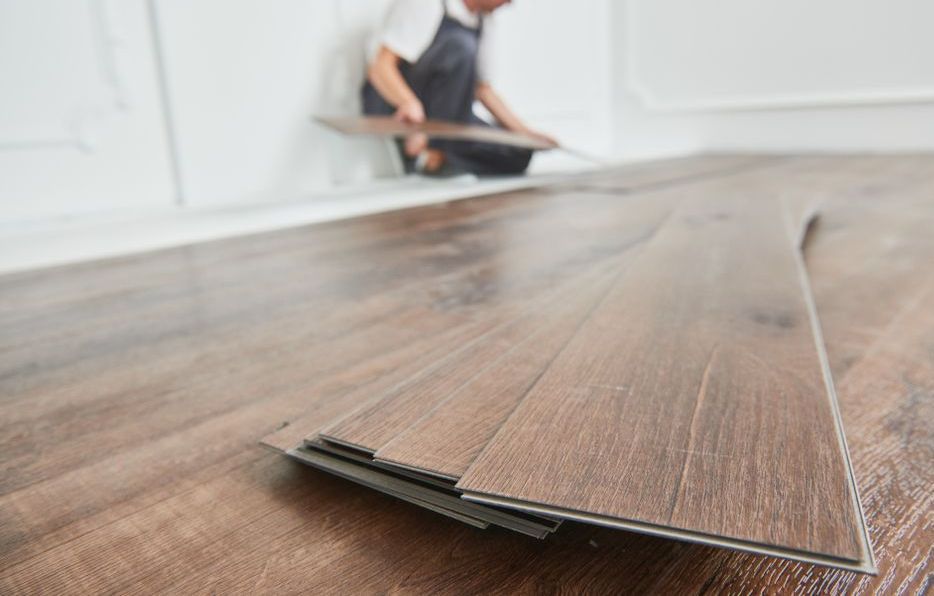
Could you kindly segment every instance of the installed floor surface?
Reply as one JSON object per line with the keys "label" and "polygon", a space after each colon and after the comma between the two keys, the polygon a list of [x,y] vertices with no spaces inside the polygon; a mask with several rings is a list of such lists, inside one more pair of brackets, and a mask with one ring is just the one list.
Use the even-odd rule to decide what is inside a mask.
{"label": "installed floor surface", "polygon": [[[934,386],[934,165],[932,156],[866,157],[705,157],[663,162],[544,188],[0,278],[0,592],[203,591],[231,592],[442,592],[575,590],[661,592],[792,590],[924,592],[931,583]],[[813,170],[816,188],[827,200],[804,252],[880,575],[874,577],[568,522],[544,542],[498,529],[480,530],[296,463],[258,447],[258,440],[288,422],[302,430],[326,424],[370,395],[384,393],[431,362],[429,350],[470,340],[489,303],[507,304],[573,274],[581,262],[591,262],[639,240],[624,235],[611,244],[589,240],[632,196],[695,190],[708,180],[732,181],[752,170],[789,166]],[[819,187],[830,176],[836,180],[832,194]]]}

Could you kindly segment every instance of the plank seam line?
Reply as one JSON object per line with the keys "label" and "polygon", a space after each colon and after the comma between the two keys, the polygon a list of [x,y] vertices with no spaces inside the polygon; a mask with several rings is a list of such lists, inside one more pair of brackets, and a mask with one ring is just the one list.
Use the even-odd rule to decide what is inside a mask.
{"label": "plank seam line", "polygon": [[[377,451],[384,449],[446,404],[468,385],[474,381],[490,368],[499,364],[517,349],[529,343],[546,330],[547,326],[535,330],[529,335],[511,347],[497,359],[485,366],[452,391],[450,395],[431,407],[410,425],[392,439],[380,447]],[[604,276],[614,276],[614,265],[606,263],[613,257],[607,257],[600,260],[595,269],[606,268],[604,272],[598,274],[598,278]],[[543,314],[550,310],[549,306],[546,304],[533,308],[521,315],[520,319]],[[550,297],[548,303],[561,297],[571,292],[570,288],[565,291],[559,291]],[[621,249],[623,254],[637,246],[642,239],[637,239],[634,243],[628,244]],[[587,278],[585,273],[574,279],[579,282],[581,278]]]}
{"label": "plank seam line", "polygon": [[[607,299],[616,283],[625,273],[626,266],[622,266],[611,281],[607,292],[596,302],[575,332],[555,357],[565,352],[584,324],[592,318],[593,314]],[[672,218],[678,205],[674,205],[654,229],[645,235],[645,240],[636,245],[634,250],[638,251],[651,241],[668,220]],[[528,390],[518,402],[504,422],[487,444],[489,445],[502,431],[503,425],[511,419],[518,407],[524,402],[530,392]],[[465,475],[469,473],[477,462],[476,457],[464,474]],[[541,376],[536,380],[535,385],[537,384]]]}
{"label": "plank seam line", "polygon": [[[611,267],[607,274],[610,278],[607,283],[607,288],[588,310],[576,326],[569,338],[559,350],[548,362],[546,366],[535,378],[526,390],[513,406],[503,420],[508,420],[512,414],[538,382],[557,357],[566,350],[571,341],[577,334],[586,321],[589,320],[597,306],[601,304],[623,272],[625,265],[617,265],[617,271],[613,272]],[[459,478],[448,475],[438,470],[433,470],[410,467],[403,463],[390,460],[380,460],[403,467],[408,467],[412,470],[430,474],[457,481]],[[413,427],[426,418],[433,412],[454,397],[454,393],[448,398],[438,404],[412,425]],[[638,251],[644,241],[640,239],[638,243],[629,246],[624,250],[626,254],[629,250]],[[537,331],[529,340],[535,337],[538,333]],[[498,428],[494,435],[498,433]]]}

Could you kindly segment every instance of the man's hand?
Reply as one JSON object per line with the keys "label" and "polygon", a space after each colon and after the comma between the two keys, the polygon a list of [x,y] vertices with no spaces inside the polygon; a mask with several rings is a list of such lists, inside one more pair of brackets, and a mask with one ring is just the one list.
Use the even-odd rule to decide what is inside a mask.
{"label": "man's hand", "polygon": [[424,107],[399,70],[400,57],[383,45],[368,70],[368,79],[384,99],[397,108],[393,118],[401,122],[417,124],[423,123],[426,118]]}
{"label": "man's hand", "polygon": [[[422,103],[415,97],[400,104],[394,116],[396,120],[406,123],[415,124],[423,123],[426,118]],[[418,133],[407,136],[404,145],[404,151],[407,156],[414,158],[427,149],[428,145],[428,137],[422,133]]]}
{"label": "man's hand", "polygon": [[394,115],[395,119],[402,122],[414,124],[419,124],[425,122],[426,117],[423,105],[417,98],[413,98],[400,104],[397,109]]}

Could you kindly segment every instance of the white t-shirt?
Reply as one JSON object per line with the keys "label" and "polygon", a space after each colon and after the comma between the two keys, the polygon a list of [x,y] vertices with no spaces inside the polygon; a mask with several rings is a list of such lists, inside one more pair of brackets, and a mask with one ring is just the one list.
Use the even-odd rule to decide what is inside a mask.
{"label": "white t-shirt", "polygon": [[[382,26],[371,38],[368,45],[368,59],[371,63],[381,47],[385,46],[410,64],[416,62],[429,47],[437,32],[444,16],[444,2],[449,16],[467,27],[474,29],[479,27],[481,17],[467,8],[462,0],[393,0],[388,10]],[[479,80],[488,82],[490,73],[490,28],[494,20],[493,15],[484,15],[483,20],[483,28],[479,45],[477,63],[477,75]]]}

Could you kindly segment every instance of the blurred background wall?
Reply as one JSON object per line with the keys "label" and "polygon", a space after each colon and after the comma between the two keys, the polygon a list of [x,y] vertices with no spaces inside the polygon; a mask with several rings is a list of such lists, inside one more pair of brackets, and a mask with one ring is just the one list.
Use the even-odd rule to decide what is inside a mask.
{"label": "blurred background wall", "polygon": [[[88,214],[151,213],[285,203],[358,186],[394,172],[385,144],[369,140],[346,140],[309,123],[309,114],[356,113],[364,66],[364,38],[382,16],[384,0],[0,0],[0,225]],[[574,145],[613,158],[639,159],[707,150],[800,151],[893,151],[934,149],[934,4],[928,0],[708,0],[517,0],[502,12],[493,82],[530,122]]]}

